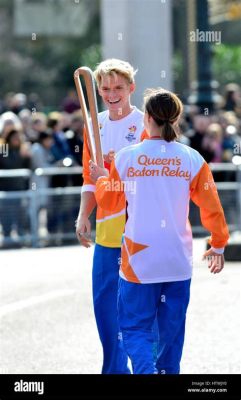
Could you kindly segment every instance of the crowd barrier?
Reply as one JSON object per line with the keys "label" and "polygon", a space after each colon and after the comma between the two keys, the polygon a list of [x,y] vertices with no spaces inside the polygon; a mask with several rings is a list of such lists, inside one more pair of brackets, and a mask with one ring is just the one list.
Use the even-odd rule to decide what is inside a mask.
{"label": "crowd barrier", "polygon": [[[75,221],[78,213],[81,197],[81,186],[70,186],[74,176],[75,182],[81,181],[82,167],[60,167],[58,168],[39,168],[33,171],[27,169],[7,170],[0,170],[0,248],[23,247],[42,247],[52,245],[61,245],[71,243],[77,243],[75,232]],[[241,231],[241,166],[236,166],[230,163],[221,163],[219,164],[210,164],[230,231]],[[190,201],[190,213],[189,217],[192,227],[194,237],[209,235],[200,223],[199,209]],[[24,180],[27,186],[26,190],[6,191],[1,190],[3,179],[19,179]],[[67,184],[62,187],[48,187],[53,176],[59,176]],[[95,213],[92,214],[91,222],[94,238],[95,224]]]}

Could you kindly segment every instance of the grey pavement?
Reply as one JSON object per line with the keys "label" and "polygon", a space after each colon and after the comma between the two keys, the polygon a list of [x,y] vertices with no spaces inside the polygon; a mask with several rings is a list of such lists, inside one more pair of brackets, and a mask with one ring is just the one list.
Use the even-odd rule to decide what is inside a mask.
{"label": "grey pavement", "polygon": [[[32,373],[39,374],[78,373],[99,374],[101,368],[102,354],[94,319],[91,294],[91,270],[93,247],[88,249],[78,246],[56,248],[29,249],[2,251],[0,255],[0,374]],[[205,244],[203,239],[195,239],[194,244],[194,271],[191,290],[191,296],[186,325],[186,336],[181,373],[240,373],[240,307],[241,263],[227,263],[221,274],[213,275],[209,272],[207,266],[201,259]]]}

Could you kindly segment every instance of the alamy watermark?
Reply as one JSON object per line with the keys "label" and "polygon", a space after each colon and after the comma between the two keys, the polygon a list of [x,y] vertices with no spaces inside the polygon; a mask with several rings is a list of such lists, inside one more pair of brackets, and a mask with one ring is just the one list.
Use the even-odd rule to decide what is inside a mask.
{"label": "alamy watermark", "polygon": [[4,157],[8,157],[9,151],[9,145],[6,143],[5,145],[4,143],[0,145],[0,154]]}
{"label": "alamy watermark", "polygon": [[210,42],[219,45],[221,44],[221,31],[204,31],[197,29],[194,31],[190,31],[190,41],[193,42]]}
{"label": "alamy watermark", "polygon": [[44,383],[43,381],[39,382],[41,381],[30,382],[21,380],[20,381],[16,381],[14,384],[14,391],[17,392],[35,392],[40,395],[43,395],[44,393]]}
{"label": "alamy watermark", "polygon": [[240,142],[233,145],[233,154],[237,154],[235,155],[241,154],[241,140]]}
{"label": "alamy watermark", "polygon": [[121,192],[121,191],[125,192],[129,192],[132,194],[136,194],[136,181],[132,180],[126,181],[118,181],[114,179],[110,179],[112,180],[106,182],[105,189],[106,191],[115,192]]}

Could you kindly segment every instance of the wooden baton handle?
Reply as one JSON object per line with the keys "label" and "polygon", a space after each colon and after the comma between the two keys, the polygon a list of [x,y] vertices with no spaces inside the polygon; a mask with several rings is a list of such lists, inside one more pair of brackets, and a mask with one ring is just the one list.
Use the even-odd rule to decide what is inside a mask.
{"label": "wooden baton handle", "polygon": [[[74,73],[74,79],[79,100],[85,124],[87,135],[90,152],[92,161],[96,162],[97,165],[103,168],[104,166],[100,135],[98,119],[98,112],[96,96],[94,80],[93,74],[90,68],[86,67],[81,67],[76,69]],[[80,80],[80,74],[83,78],[85,83],[89,108],[90,115],[92,123],[94,139],[94,144],[93,142],[93,138],[91,134],[91,130],[89,118],[86,103],[83,92],[82,86]]]}

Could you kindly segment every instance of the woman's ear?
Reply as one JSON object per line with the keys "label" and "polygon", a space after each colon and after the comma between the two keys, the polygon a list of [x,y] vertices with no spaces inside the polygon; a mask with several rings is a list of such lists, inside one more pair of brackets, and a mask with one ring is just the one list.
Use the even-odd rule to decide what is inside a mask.
{"label": "woman's ear", "polygon": [[151,117],[150,115],[149,115],[147,111],[145,111],[144,114],[144,118],[146,121],[146,123],[147,121],[149,125]]}
{"label": "woman's ear", "polygon": [[153,119],[151,115],[147,113],[147,119],[149,124],[151,121],[153,121]]}

